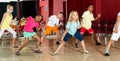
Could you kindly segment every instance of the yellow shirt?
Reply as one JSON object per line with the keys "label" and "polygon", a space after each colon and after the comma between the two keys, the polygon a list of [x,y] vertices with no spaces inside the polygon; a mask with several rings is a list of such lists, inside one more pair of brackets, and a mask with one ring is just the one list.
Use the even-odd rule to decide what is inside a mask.
{"label": "yellow shirt", "polygon": [[8,29],[10,26],[12,18],[12,15],[9,15],[8,13],[4,13],[6,14],[6,17],[3,21],[2,26],[1,24],[1,29]]}
{"label": "yellow shirt", "polygon": [[88,12],[90,11],[85,11],[82,16],[83,20],[82,18],[82,24],[81,22],[82,27],[86,28],[87,30],[91,28],[92,24],[91,20],[92,22],[94,19],[93,13]]}

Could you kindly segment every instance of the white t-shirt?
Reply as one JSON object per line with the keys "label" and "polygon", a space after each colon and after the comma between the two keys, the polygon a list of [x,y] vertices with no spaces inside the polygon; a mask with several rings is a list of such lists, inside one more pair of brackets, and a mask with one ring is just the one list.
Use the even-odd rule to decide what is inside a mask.
{"label": "white t-shirt", "polygon": [[57,15],[52,15],[51,17],[50,15],[47,25],[50,26],[54,27],[54,26],[59,24],[59,19],[55,16]]}

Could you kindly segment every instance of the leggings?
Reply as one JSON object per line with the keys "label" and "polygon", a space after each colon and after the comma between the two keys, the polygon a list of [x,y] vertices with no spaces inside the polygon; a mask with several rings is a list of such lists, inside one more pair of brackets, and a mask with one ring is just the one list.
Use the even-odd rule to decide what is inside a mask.
{"label": "leggings", "polygon": [[[18,37],[16,35],[16,33],[11,27],[7,29],[6,30],[12,34],[13,35],[13,39],[14,38]],[[0,32],[0,38],[1,38],[5,30],[5,29],[1,29]]]}

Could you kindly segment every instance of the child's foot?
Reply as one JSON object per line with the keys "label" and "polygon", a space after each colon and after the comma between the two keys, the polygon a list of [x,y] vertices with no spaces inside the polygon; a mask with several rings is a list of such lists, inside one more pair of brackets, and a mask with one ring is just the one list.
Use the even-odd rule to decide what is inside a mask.
{"label": "child's foot", "polygon": [[100,43],[96,43],[96,47],[97,46],[103,45]]}
{"label": "child's foot", "polygon": [[86,51],[81,52],[84,54],[88,54],[90,52]]}
{"label": "child's foot", "polygon": [[110,56],[109,53],[108,53],[103,54],[107,57],[108,56]]}
{"label": "child's foot", "polygon": [[18,56],[21,55],[19,51],[16,51],[16,55]]}
{"label": "child's foot", "polygon": [[58,53],[53,53],[50,55],[54,56],[58,55]]}
{"label": "child's foot", "polygon": [[33,51],[36,53],[42,53],[42,51],[38,50]]}
{"label": "child's foot", "polygon": [[60,42],[58,41],[57,40],[56,45],[60,45]]}
{"label": "child's foot", "polygon": [[75,48],[78,48],[78,43],[75,43]]}

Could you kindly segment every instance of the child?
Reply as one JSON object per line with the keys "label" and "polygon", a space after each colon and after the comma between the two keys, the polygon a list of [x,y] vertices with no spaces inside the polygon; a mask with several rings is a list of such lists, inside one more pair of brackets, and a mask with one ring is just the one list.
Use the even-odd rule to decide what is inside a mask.
{"label": "child", "polygon": [[116,23],[114,28],[113,31],[111,38],[108,43],[106,47],[105,54],[103,55],[108,56],[109,56],[109,50],[111,45],[114,41],[118,41],[118,40],[120,36],[120,13],[119,11]]}
{"label": "child", "polygon": [[[0,38],[1,38],[5,30],[9,31],[13,36],[12,45],[12,47],[17,48],[19,46],[16,46],[16,32],[10,27],[13,16],[12,15],[13,10],[13,6],[9,4],[7,6],[7,12],[4,13],[1,24],[0,25]],[[16,21],[16,17],[14,20]]]}
{"label": "child", "polygon": [[54,51],[56,52],[52,54],[53,56],[58,54],[58,52],[64,45],[68,40],[70,37],[74,37],[78,39],[80,41],[81,41],[82,48],[85,50],[82,52],[87,53],[89,52],[86,50],[86,49],[84,41],[82,35],[78,32],[80,31],[76,31],[81,27],[79,21],[79,17],[77,11],[72,11],[69,16],[68,22],[66,26],[66,29],[61,40],[62,40],[61,44],[60,45],[56,51]]}
{"label": "child", "polygon": [[[94,21],[101,17],[101,15],[99,13],[98,15],[94,20],[94,17],[92,12],[93,10],[93,5],[89,5],[87,9],[88,9],[88,10],[84,12],[81,19],[82,20],[81,23],[81,27],[82,25],[80,32],[83,36],[86,31],[87,30],[89,34],[93,34],[94,32],[91,26],[92,26],[92,21]],[[95,44],[97,45],[101,45],[99,41]],[[76,43],[75,45],[77,46],[79,44]],[[76,42],[77,42],[77,41],[76,40]]]}
{"label": "child", "polygon": [[[47,34],[48,36],[51,32],[55,32],[53,33],[57,34],[57,41],[59,38],[59,34],[58,27],[62,25],[62,23],[59,24],[59,20],[63,17],[63,13],[61,12],[60,11],[57,15],[53,15],[51,16],[46,24],[46,27],[44,35],[41,37],[41,41],[43,41],[43,39],[44,39]],[[58,41],[56,43],[60,44],[58,42]]]}
{"label": "child", "polygon": [[29,43],[29,38],[32,37],[36,39],[37,39],[36,44],[36,48],[34,52],[37,53],[42,53],[39,49],[39,45],[41,41],[40,40],[39,36],[34,32],[33,28],[35,27],[39,30],[40,29],[39,22],[41,21],[42,17],[39,15],[37,15],[34,20],[33,16],[32,18],[30,15],[27,19],[26,25],[24,27],[24,36],[25,40],[18,50],[17,52],[16,50],[16,55],[21,55],[20,52],[26,45],[27,47],[28,41]]}

